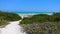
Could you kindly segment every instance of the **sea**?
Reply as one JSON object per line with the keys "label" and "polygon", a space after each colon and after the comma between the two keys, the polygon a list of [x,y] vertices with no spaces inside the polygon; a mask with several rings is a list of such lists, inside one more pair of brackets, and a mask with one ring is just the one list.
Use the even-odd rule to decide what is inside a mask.
{"label": "sea", "polygon": [[54,13],[52,12],[14,12],[17,14],[21,16],[28,17],[26,16],[32,15],[41,14],[45,14],[52,15]]}

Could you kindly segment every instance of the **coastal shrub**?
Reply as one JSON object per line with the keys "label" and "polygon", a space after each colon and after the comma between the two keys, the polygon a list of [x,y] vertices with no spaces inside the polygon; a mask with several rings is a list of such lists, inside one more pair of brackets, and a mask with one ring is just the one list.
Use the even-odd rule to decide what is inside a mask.
{"label": "coastal shrub", "polygon": [[36,22],[34,23],[39,22],[39,23],[46,22],[53,22],[60,21],[60,13],[53,13],[52,15],[42,14],[33,15],[33,16],[28,18],[24,18],[21,23],[24,24],[33,23]]}
{"label": "coastal shrub", "polygon": [[49,20],[47,18],[50,16],[46,14],[37,14],[39,15],[35,15],[31,18],[33,19],[34,17],[34,21],[39,22],[45,22]]}
{"label": "coastal shrub", "polygon": [[28,18],[24,18],[21,23],[22,24],[26,24],[30,23],[30,24],[34,22],[37,23],[35,22],[40,22],[38,23],[43,22],[49,21],[48,20],[49,15],[45,14],[39,14],[37,15],[33,15],[32,17]]}
{"label": "coastal shrub", "polygon": [[60,13],[53,13],[53,16],[56,16],[55,21],[60,21]]}
{"label": "coastal shrub", "polygon": [[0,25],[4,25],[9,24],[6,22],[12,21],[16,21],[21,19],[21,18],[18,14],[7,12],[0,12]]}
{"label": "coastal shrub", "polygon": [[11,21],[20,20],[22,18],[20,16],[14,13],[2,12],[0,12],[0,17],[2,17],[4,19]]}
{"label": "coastal shrub", "polygon": [[23,27],[28,34],[57,34],[59,32],[57,31],[58,29],[57,25],[51,22],[52,23],[48,22],[43,22],[45,23],[38,23],[28,24],[24,24],[20,25],[23,26]]}
{"label": "coastal shrub", "polygon": [[43,14],[45,15],[41,14],[35,15],[29,18],[24,18],[23,21],[22,23],[21,21],[22,25],[28,34],[60,34],[60,13],[54,13],[51,15],[47,15]]}
{"label": "coastal shrub", "polygon": [[56,16],[51,15],[48,17],[48,21],[51,22],[55,22]]}

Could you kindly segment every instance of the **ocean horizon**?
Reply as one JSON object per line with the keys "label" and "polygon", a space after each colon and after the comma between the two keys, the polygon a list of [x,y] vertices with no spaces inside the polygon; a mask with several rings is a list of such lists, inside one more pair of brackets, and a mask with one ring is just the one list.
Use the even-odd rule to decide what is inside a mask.
{"label": "ocean horizon", "polygon": [[52,15],[54,13],[50,12],[14,12],[20,16],[27,16],[32,15],[41,14],[45,14]]}
{"label": "ocean horizon", "polygon": [[15,12],[13,13],[20,14],[53,14],[53,12]]}

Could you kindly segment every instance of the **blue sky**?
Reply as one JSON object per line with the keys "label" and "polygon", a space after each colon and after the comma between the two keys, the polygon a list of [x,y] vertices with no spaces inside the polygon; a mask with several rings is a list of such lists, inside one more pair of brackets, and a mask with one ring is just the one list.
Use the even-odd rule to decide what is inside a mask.
{"label": "blue sky", "polygon": [[13,12],[11,11],[16,12],[14,11],[21,12],[60,12],[60,0],[0,0],[0,10],[5,11],[6,11]]}

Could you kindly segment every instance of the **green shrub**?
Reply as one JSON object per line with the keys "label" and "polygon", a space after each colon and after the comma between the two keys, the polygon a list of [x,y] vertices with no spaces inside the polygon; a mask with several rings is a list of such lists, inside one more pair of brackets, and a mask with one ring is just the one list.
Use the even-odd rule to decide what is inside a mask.
{"label": "green shrub", "polygon": [[56,16],[55,21],[60,21],[60,13],[54,13],[53,16]]}
{"label": "green shrub", "polygon": [[0,25],[4,25],[8,24],[9,21],[16,21],[21,19],[21,18],[18,14],[7,12],[0,12]]}
{"label": "green shrub", "polygon": [[48,21],[48,19],[49,15],[45,14],[40,14],[36,15],[31,16],[33,17],[28,18],[24,18],[21,23],[24,24],[26,24],[31,23],[29,24],[36,22],[34,23],[38,22],[41,23],[39,22],[44,22]]}

